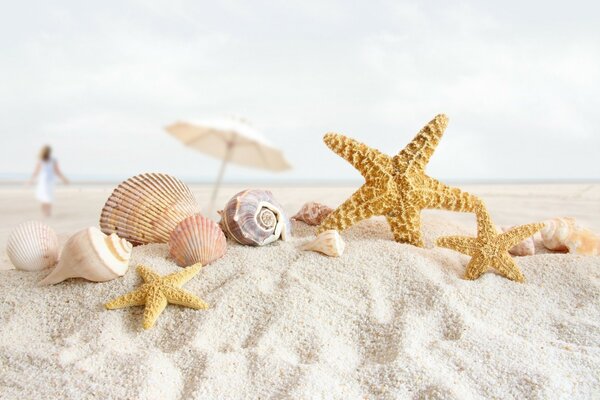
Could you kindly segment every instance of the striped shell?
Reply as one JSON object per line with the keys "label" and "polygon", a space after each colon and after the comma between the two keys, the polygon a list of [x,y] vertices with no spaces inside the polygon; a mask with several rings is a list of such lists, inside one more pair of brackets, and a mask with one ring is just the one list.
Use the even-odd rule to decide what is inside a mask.
{"label": "striped shell", "polygon": [[186,267],[200,262],[202,265],[206,265],[220,258],[225,254],[227,245],[225,237],[219,225],[204,216],[198,215],[194,215],[185,219],[179,223],[170,235],[169,246],[169,252],[179,266]]}
{"label": "striped shell", "polygon": [[44,285],[56,284],[70,278],[82,278],[90,281],[103,282],[111,280],[124,275],[127,270],[132,251],[132,245],[124,239],[120,238],[114,233],[108,236],[95,227],[89,227],[78,232],[71,236],[64,246],[59,263],[39,284]]}
{"label": "striped shell", "polygon": [[325,218],[333,211],[333,209],[325,205],[315,202],[306,202],[301,208],[291,219],[301,221],[309,225],[320,225]]}
{"label": "striped shell", "polygon": [[59,255],[59,246],[57,234],[49,226],[37,221],[30,221],[18,225],[11,233],[8,239],[6,251],[9,258],[16,269],[27,271],[36,271],[51,267],[57,263]]}
{"label": "striped shell", "polygon": [[183,182],[169,175],[157,173],[149,173],[135,176],[121,183],[111,194],[101,212],[100,223],[101,230],[106,234],[115,233],[135,245],[151,243],[167,243],[171,232],[179,222],[191,215],[198,213],[199,209],[191,191]]}
{"label": "striped shell", "polygon": [[287,235],[291,235],[291,225],[283,210],[282,206],[276,201],[270,191],[262,190],[246,190],[237,194],[226,204],[225,208],[221,213],[220,225],[226,234],[238,242],[245,245],[261,246],[274,242],[280,238],[286,241]]}

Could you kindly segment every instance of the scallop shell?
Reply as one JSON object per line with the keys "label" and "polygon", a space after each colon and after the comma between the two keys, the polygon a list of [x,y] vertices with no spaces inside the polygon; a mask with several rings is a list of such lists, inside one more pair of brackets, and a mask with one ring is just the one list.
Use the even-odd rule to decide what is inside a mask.
{"label": "scallop shell", "polygon": [[199,215],[194,215],[185,219],[179,223],[170,235],[169,248],[169,252],[179,266],[186,267],[199,262],[203,265],[206,265],[225,255],[227,245],[225,236],[218,224],[203,216]]}
{"label": "scallop shell", "polygon": [[292,218],[292,219],[301,221],[313,226],[320,225],[323,220],[333,211],[333,209],[323,204],[315,202],[306,202],[301,208]]}
{"label": "scallop shell", "polygon": [[100,223],[101,230],[107,234],[115,233],[135,245],[151,243],[167,243],[171,232],[180,221],[199,212],[197,204],[191,191],[183,182],[169,175],[157,173],[149,173],[135,176],[121,183],[111,194],[101,212]]}
{"label": "scallop shell", "polygon": [[279,239],[286,240],[292,231],[290,222],[286,216],[281,205],[275,199],[270,191],[262,190],[245,190],[235,195],[226,205],[224,210],[220,212],[221,216],[220,225],[226,234],[241,244],[259,246],[271,243]]}
{"label": "scallop shell", "polygon": [[[532,236],[525,239],[507,251],[511,254],[517,256],[529,256],[535,254],[535,242]],[[501,227],[502,232],[505,232],[511,229],[511,227],[505,227]]]}
{"label": "scallop shell", "polygon": [[556,251],[567,251],[571,253],[583,255],[600,255],[600,236],[589,230],[578,225],[574,218],[566,217],[562,217],[545,221],[545,226],[541,231],[543,243],[546,248]]}
{"label": "scallop shell", "polygon": [[64,247],[58,265],[38,284],[43,285],[55,284],[70,278],[83,278],[91,281],[102,282],[114,279],[125,274],[127,270],[133,246],[127,241],[114,234],[107,236],[94,226],[80,231],[69,238]]}
{"label": "scallop shell", "polygon": [[307,250],[319,252],[332,257],[337,257],[342,255],[345,249],[345,243],[337,230],[327,230],[318,235],[315,239],[305,244],[300,247],[301,250]]}
{"label": "scallop shell", "polygon": [[38,221],[29,221],[19,225],[11,232],[7,242],[6,253],[16,269],[27,271],[38,271],[53,266],[57,263],[59,255],[59,244],[57,235],[50,227]]}

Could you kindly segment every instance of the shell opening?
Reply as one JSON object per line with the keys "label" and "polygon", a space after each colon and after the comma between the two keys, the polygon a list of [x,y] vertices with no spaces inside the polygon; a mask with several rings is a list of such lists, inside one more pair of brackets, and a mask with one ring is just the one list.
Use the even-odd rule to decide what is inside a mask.
{"label": "shell opening", "polygon": [[260,226],[266,230],[272,229],[277,223],[277,218],[273,211],[267,208],[262,208],[259,213],[258,216],[258,222]]}

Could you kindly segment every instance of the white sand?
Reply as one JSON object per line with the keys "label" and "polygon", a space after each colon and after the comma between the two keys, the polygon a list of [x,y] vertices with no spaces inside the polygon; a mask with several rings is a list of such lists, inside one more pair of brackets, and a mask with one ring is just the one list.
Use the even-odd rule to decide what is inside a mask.
{"label": "white sand", "polygon": [[[211,304],[211,309],[202,312],[169,305],[151,331],[141,330],[142,307],[105,311],[101,303],[133,289],[140,281],[132,267],[124,278],[101,284],[73,280],[51,287],[36,287],[45,272],[0,271],[0,398],[103,398],[197,399],[244,398],[412,398],[421,399],[514,398],[598,398],[600,394],[600,258],[548,253],[516,259],[528,282],[518,285],[491,272],[475,282],[461,280],[467,257],[445,249],[421,249],[393,242],[385,221],[373,218],[343,233],[348,249],[340,259],[295,250],[315,229],[295,222],[295,238],[259,249],[231,244],[224,258],[208,266],[184,287]],[[559,187],[473,187],[488,203],[493,217],[500,224],[524,223],[554,215],[572,214],[597,231],[600,224],[600,185]],[[427,212],[424,217],[424,235],[429,246],[441,234],[470,233],[475,228],[471,217],[447,213]],[[274,189],[291,213],[305,200],[321,198],[334,205],[348,193],[346,189]],[[109,190],[81,191],[87,205],[69,208],[70,218],[58,216],[48,222],[58,227],[96,219],[99,212],[85,216],[81,212],[102,203]],[[166,259],[167,245],[151,245],[135,248],[132,264],[143,263],[164,274],[179,269]],[[15,209],[4,208],[1,217],[16,223]],[[19,211],[23,220],[32,211]]]}

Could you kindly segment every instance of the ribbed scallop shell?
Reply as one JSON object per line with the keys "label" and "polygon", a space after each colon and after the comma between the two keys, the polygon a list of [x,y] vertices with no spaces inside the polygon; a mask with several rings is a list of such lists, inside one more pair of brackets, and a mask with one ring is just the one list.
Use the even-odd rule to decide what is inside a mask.
{"label": "ribbed scallop shell", "polygon": [[37,221],[28,221],[17,226],[11,233],[8,239],[6,251],[9,258],[16,269],[27,271],[38,271],[53,266],[57,263],[60,251],[57,234],[49,226]]}
{"label": "ribbed scallop shell", "polygon": [[169,246],[169,252],[179,266],[186,267],[199,262],[206,265],[220,258],[225,254],[227,245],[225,236],[218,224],[203,216],[199,215],[194,215],[185,219],[179,223],[170,235]]}
{"label": "ribbed scallop shell", "polygon": [[290,222],[286,216],[281,205],[275,200],[271,192],[266,190],[245,190],[233,196],[222,211],[220,225],[226,234],[241,244],[259,246],[268,244],[279,239],[286,240],[292,231]]}
{"label": "ribbed scallop shell", "polygon": [[301,208],[292,218],[292,219],[301,221],[309,225],[320,225],[325,218],[333,211],[333,209],[323,204],[315,202],[306,202]]}
{"label": "ribbed scallop shell", "polygon": [[342,255],[345,249],[345,243],[337,230],[327,230],[318,235],[315,239],[301,246],[300,249],[314,251],[322,253],[331,257],[338,257]]}
{"label": "ribbed scallop shell", "polygon": [[545,221],[545,226],[541,231],[543,243],[546,248],[557,251],[567,251],[571,253],[583,255],[600,255],[600,236],[589,230],[577,224],[574,218],[566,217],[562,217]]}
{"label": "ribbed scallop shell", "polygon": [[124,275],[127,270],[132,251],[132,244],[114,234],[107,236],[95,227],[89,227],[78,232],[71,236],[64,246],[59,263],[39,284],[46,285],[58,283],[70,278],[83,278],[90,281],[101,282],[111,280]]}
{"label": "ribbed scallop shell", "polygon": [[115,233],[135,245],[151,243],[167,243],[171,232],[180,221],[199,212],[196,201],[190,189],[181,181],[169,175],[157,173],[148,173],[135,176],[121,183],[111,194],[102,210],[100,220],[100,227],[105,234]]}

